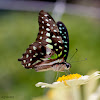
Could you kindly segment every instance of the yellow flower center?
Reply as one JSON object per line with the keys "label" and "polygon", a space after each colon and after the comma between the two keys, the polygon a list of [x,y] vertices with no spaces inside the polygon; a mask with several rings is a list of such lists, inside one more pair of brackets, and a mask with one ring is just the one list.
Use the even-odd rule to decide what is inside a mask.
{"label": "yellow flower center", "polygon": [[60,82],[64,81],[64,83],[66,79],[67,80],[77,79],[81,77],[81,75],[76,73],[77,74],[70,74],[66,76],[64,74],[63,76],[58,78],[57,81],[57,82],[60,81]]}

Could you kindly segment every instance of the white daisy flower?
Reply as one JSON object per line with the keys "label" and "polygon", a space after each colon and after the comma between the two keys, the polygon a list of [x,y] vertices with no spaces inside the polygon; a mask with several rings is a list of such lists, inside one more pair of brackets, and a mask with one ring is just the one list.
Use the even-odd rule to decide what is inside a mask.
{"label": "white daisy flower", "polygon": [[58,78],[57,82],[54,82],[51,84],[46,83],[42,82],[38,82],[36,85],[36,87],[40,87],[41,85],[41,88],[52,88],[65,87],[63,88],[67,87],[71,86],[69,87],[74,87],[82,85],[88,83],[89,80],[94,79],[95,79],[95,80],[100,78],[100,71],[97,71],[91,75],[83,75],[85,76],[75,73],[77,74],[72,74],[65,76],[64,74],[63,76]]}

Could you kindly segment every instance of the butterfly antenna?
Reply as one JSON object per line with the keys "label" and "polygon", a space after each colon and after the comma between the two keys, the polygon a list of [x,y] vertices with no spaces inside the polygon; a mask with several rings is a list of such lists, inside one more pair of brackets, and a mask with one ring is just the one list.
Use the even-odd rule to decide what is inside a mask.
{"label": "butterfly antenna", "polygon": [[86,57],[84,60],[77,61],[73,61],[70,63],[77,62],[86,61],[87,59]]}
{"label": "butterfly antenna", "polygon": [[77,52],[78,50],[77,48],[74,54],[73,54],[69,61],[70,63],[71,60]]}

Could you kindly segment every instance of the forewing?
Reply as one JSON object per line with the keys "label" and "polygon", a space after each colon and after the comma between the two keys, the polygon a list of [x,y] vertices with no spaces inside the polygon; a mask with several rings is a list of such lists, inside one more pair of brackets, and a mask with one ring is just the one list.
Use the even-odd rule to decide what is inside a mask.
{"label": "forewing", "polygon": [[69,48],[69,39],[68,32],[66,27],[63,23],[59,21],[58,23],[57,21],[57,25],[59,29],[60,35],[62,37],[63,45],[64,43],[64,48],[63,55],[65,60],[65,62],[68,56]]}

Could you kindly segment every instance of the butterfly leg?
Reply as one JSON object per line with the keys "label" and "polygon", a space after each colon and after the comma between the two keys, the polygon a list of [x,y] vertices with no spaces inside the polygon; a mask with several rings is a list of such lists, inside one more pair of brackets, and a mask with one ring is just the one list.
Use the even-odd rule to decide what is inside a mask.
{"label": "butterfly leg", "polygon": [[55,81],[57,81],[57,80],[60,75],[60,72],[59,74],[58,70],[56,76]]}
{"label": "butterfly leg", "polygon": [[65,74],[66,75],[68,75],[72,73],[68,70],[64,70]]}

